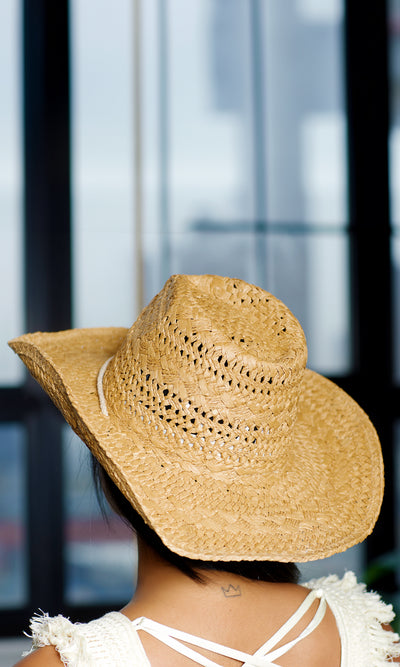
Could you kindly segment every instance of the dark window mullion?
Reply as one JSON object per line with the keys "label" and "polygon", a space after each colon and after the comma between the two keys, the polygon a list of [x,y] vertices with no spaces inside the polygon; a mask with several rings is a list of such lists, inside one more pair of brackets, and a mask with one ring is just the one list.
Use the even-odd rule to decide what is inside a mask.
{"label": "dark window mullion", "polygon": [[[29,331],[67,329],[71,324],[70,179],[69,25],[68,24],[68,0],[23,0],[23,49],[25,188],[25,262],[26,327]],[[39,604],[50,613],[59,612],[63,605],[63,546],[61,420],[42,392],[28,378],[26,391],[36,396],[40,408],[27,418],[29,440],[28,469],[28,497],[30,596],[33,607]]]}
{"label": "dark window mullion", "polygon": [[392,337],[389,194],[388,173],[388,61],[387,4],[385,0],[369,4],[365,11],[360,11],[360,4],[354,0],[346,0],[346,80],[348,127],[350,223],[353,231],[351,238],[352,317],[353,349],[356,373],[357,395],[353,394],[369,414],[376,426],[382,442],[386,469],[386,486],[384,502],[380,519],[373,534],[367,541],[367,551],[369,559],[394,548],[394,498],[392,421],[391,406],[393,356],[392,351]]}

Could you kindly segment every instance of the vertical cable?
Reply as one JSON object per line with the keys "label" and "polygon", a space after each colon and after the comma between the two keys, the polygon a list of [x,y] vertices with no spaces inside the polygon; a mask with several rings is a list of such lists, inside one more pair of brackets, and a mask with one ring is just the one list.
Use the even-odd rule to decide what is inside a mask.
{"label": "vertical cable", "polygon": [[161,260],[161,282],[165,282],[169,276],[171,263],[170,228],[169,209],[170,189],[169,176],[169,134],[170,130],[168,78],[169,74],[168,31],[168,5],[167,0],[158,0],[159,33],[158,66],[159,76],[159,180],[160,202],[159,210],[160,214]]}
{"label": "vertical cable", "polygon": [[266,195],[266,167],[265,144],[265,115],[264,92],[264,66],[262,12],[262,6],[259,0],[254,0],[249,4],[251,35],[250,43],[251,47],[252,104],[253,115],[252,120],[252,143],[253,165],[254,200],[255,272],[255,282],[259,285],[266,285],[267,277],[272,285],[271,274],[268,270],[267,253],[267,241],[266,224],[267,218]]}
{"label": "vertical cable", "polygon": [[143,261],[142,220],[143,209],[142,202],[143,191],[142,186],[142,172],[143,168],[142,159],[142,85],[141,70],[142,66],[141,55],[141,33],[142,27],[141,16],[141,0],[134,0],[133,11],[134,33],[133,71],[134,83],[134,214],[135,236],[135,267],[137,311],[140,312],[144,305]]}

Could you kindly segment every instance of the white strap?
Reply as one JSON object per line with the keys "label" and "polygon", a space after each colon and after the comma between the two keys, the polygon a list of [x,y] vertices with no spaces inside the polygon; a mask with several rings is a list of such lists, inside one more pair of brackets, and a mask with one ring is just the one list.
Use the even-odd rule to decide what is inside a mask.
{"label": "white strap", "polygon": [[275,634],[270,637],[257,651],[255,655],[259,655],[260,654],[265,655],[278,644],[284,636],[288,634],[302,618],[311,606],[316,598],[321,596],[321,591],[314,589],[309,593],[298,608],[278,630]]}
{"label": "white strap", "polygon": [[252,667],[280,667],[264,656],[252,656],[248,654],[196,636],[182,631],[176,630],[146,618],[142,617],[133,621],[134,627],[145,631],[183,655],[193,660],[204,667],[221,667],[216,663],[203,656],[196,651],[182,644],[180,640],[185,641],[198,647],[206,649],[218,654],[235,659]]}
{"label": "white strap", "polygon": [[103,380],[104,374],[109,363],[113,357],[109,357],[104,363],[100,369],[98,374],[97,381],[97,389],[99,400],[101,412],[108,418],[108,411],[104,394],[103,385]]}
{"label": "white strap", "polygon": [[273,651],[268,654],[268,658],[271,660],[275,659],[288,652],[291,648],[302,640],[306,637],[319,625],[323,618],[325,614],[326,608],[326,603],[325,599],[321,600],[316,613],[313,618],[305,629],[299,634],[297,638],[283,645],[279,648]]}

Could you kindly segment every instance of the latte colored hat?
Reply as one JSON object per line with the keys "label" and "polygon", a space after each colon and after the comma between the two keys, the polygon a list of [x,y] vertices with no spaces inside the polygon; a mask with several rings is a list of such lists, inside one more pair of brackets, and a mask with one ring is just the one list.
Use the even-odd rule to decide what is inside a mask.
{"label": "latte colored hat", "polygon": [[374,428],[363,410],[335,384],[306,368],[306,342],[299,322],[282,302],[263,290],[239,280],[214,276],[172,276],[129,330],[124,328],[78,329],[53,333],[26,334],[9,343],[140,515],[172,551],[191,558],[207,560],[246,560],[309,561],[329,556],[362,541],[372,530],[380,510],[383,493],[383,465],[379,441]]}

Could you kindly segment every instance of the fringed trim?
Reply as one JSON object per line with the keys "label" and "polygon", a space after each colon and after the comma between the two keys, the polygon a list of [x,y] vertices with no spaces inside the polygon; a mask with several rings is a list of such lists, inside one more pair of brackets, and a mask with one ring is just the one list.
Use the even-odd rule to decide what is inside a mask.
{"label": "fringed trim", "polygon": [[87,667],[91,666],[92,662],[87,652],[85,639],[79,632],[80,624],[74,624],[68,619],[60,615],[52,617],[45,613],[41,612],[41,615],[35,614],[32,618],[30,624],[31,636],[26,633],[32,640],[32,648],[23,655],[28,655],[38,648],[49,645],[54,646],[58,653],[65,667],[77,667],[80,665]]}
{"label": "fringed trim", "polygon": [[[338,606],[346,610],[346,617],[353,622],[353,629],[359,627],[360,619],[366,629],[368,640],[370,665],[374,667],[383,667],[394,658],[400,656],[400,641],[398,633],[385,629],[381,626],[389,624],[393,621],[395,615],[391,604],[386,604],[376,592],[370,592],[366,590],[366,585],[358,582],[353,572],[347,572],[341,580],[335,575],[311,581],[305,584],[308,588],[321,588],[325,593],[328,603],[332,602],[332,608],[337,602]],[[360,641],[365,645],[361,636]],[[350,637],[352,633],[350,629]]]}

